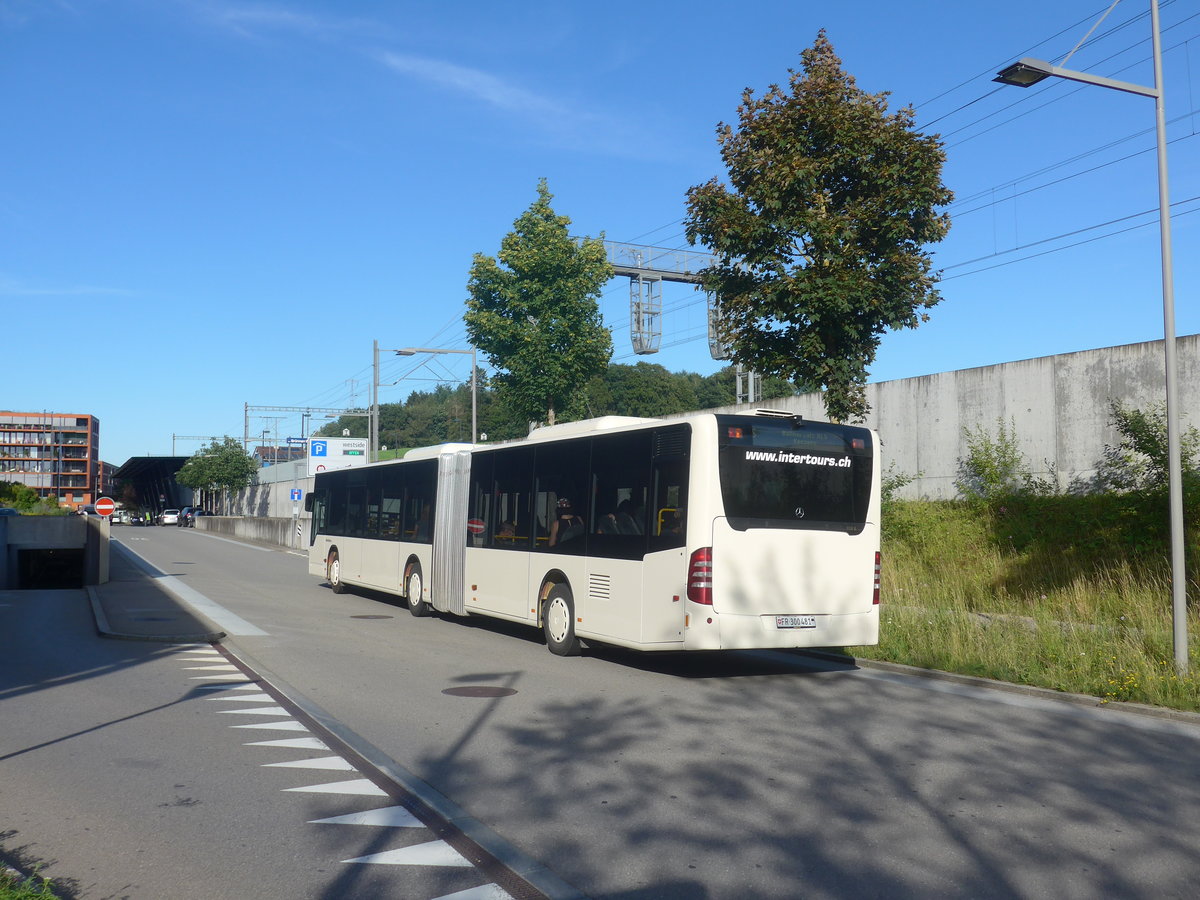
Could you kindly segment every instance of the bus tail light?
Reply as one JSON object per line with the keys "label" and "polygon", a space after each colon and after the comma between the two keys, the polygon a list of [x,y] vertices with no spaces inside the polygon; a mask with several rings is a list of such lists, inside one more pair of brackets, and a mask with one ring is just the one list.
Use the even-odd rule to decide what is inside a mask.
{"label": "bus tail light", "polygon": [[874,577],[873,596],[873,605],[878,605],[880,601],[881,573],[881,553],[878,551],[875,552]]}
{"label": "bus tail light", "polygon": [[687,596],[690,601],[700,604],[713,605],[712,590],[712,547],[704,547],[693,552],[690,558],[687,582]]}

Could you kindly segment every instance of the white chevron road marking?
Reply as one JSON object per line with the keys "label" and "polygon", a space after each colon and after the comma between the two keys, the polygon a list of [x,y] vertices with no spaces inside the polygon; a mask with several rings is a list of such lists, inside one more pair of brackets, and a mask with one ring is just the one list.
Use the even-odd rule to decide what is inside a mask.
{"label": "white chevron road marking", "polygon": [[290,738],[246,743],[245,746],[277,747],[281,748],[315,750],[329,750],[328,746],[317,737],[306,737],[302,738]]}
{"label": "white chevron road marking", "polygon": [[356,863],[390,865],[407,865],[473,867],[472,863],[443,841],[433,841],[427,843],[368,855],[352,859],[342,860],[343,863]]}
{"label": "white chevron road marking", "polygon": [[387,794],[367,778],[339,782],[283,789],[286,792],[297,792],[339,794],[351,796],[387,796]]}
{"label": "white chevron road marking", "polygon": [[308,732],[308,728],[300,722],[293,720],[286,721],[276,721],[230,726],[231,728],[244,729],[259,729],[289,731],[297,731]]}
{"label": "white chevron road marking", "polygon": [[262,764],[265,767],[304,768],[336,771],[356,771],[354,766],[339,756],[327,756],[329,757],[314,758]]}
{"label": "white chevron road marking", "polygon": [[417,828],[426,826],[403,806],[392,806],[322,819],[312,820],[308,824],[332,824],[364,826]]}

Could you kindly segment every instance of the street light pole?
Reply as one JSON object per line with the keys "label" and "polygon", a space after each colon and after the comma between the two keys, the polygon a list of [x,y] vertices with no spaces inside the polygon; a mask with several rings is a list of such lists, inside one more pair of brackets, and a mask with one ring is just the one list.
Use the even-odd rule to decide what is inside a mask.
{"label": "street light pole", "polygon": [[379,416],[378,403],[378,394],[380,375],[379,348],[378,340],[373,340],[373,370],[371,404],[369,420],[368,462],[373,462],[377,460],[378,452],[378,420]]}
{"label": "street light pole", "polygon": [[1183,519],[1181,443],[1178,421],[1178,369],[1175,327],[1172,246],[1170,220],[1166,125],[1158,0],[1150,0],[1154,79],[1153,88],[1062,68],[1038,59],[1025,58],[1001,71],[994,80],[1003,84],[1028,87],[1052,76],[1150,97],[1155,100],[1164,337],[1164,350],[1168,461],[1168,480],[1173,626],[1175,667],[1179,674],[1185,674],[1189,667],[1187,619],[1185,538]]}
{"label": "street light pole", "polygon": [[472,408],[472,422],[471,431],[473,444],[478,441],[477,386],[477,349],[472,345],[470,350],[454,349],[424,348],[406,348],[393,351],[399,356],[410,356],[420,353],[424,353],[436,355],[445,354],[469,354],[472,359],[471,386]]}

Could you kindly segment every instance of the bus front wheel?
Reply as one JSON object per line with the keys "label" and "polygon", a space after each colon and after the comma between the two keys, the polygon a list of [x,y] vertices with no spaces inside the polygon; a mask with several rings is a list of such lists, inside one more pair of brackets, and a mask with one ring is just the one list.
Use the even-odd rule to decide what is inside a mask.
{"label": "bus front wheel", "polygon": [[556,584],[551,590],[545,602],[543,614],[543,625],[548,647],[553,654],[561,656],[574,656],[579,655],[581,648],[579,640],[575,634],[575,616],[572,592],[567,584]]}
{"label": "bus front wheel", "polygon": [[413,616],[420,617],[430,616],[432,610],[430,604],[422,599],[422,593],[423,588],[421,571],[419,563],[414,563],[408,572],[406,579],[406,594],[409,611]]}
{"label": "bus front wheel", "polygon": [[339,594],[344,593],[346,589],[345,584],[342,579],[340,569],[340,560],[337,551],[332,551],[327,560],[327,579],[333,592]]}

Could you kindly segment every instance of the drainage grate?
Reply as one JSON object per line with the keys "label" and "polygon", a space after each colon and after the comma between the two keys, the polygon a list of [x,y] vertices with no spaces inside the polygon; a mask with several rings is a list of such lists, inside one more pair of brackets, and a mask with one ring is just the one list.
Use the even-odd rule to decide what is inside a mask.
{"label": "drainage grate", "polygon": [[370,614],[365,614],[361,615],[354,615],[350,618],[361,619],[390,619],[395,617],[390,615]]}

